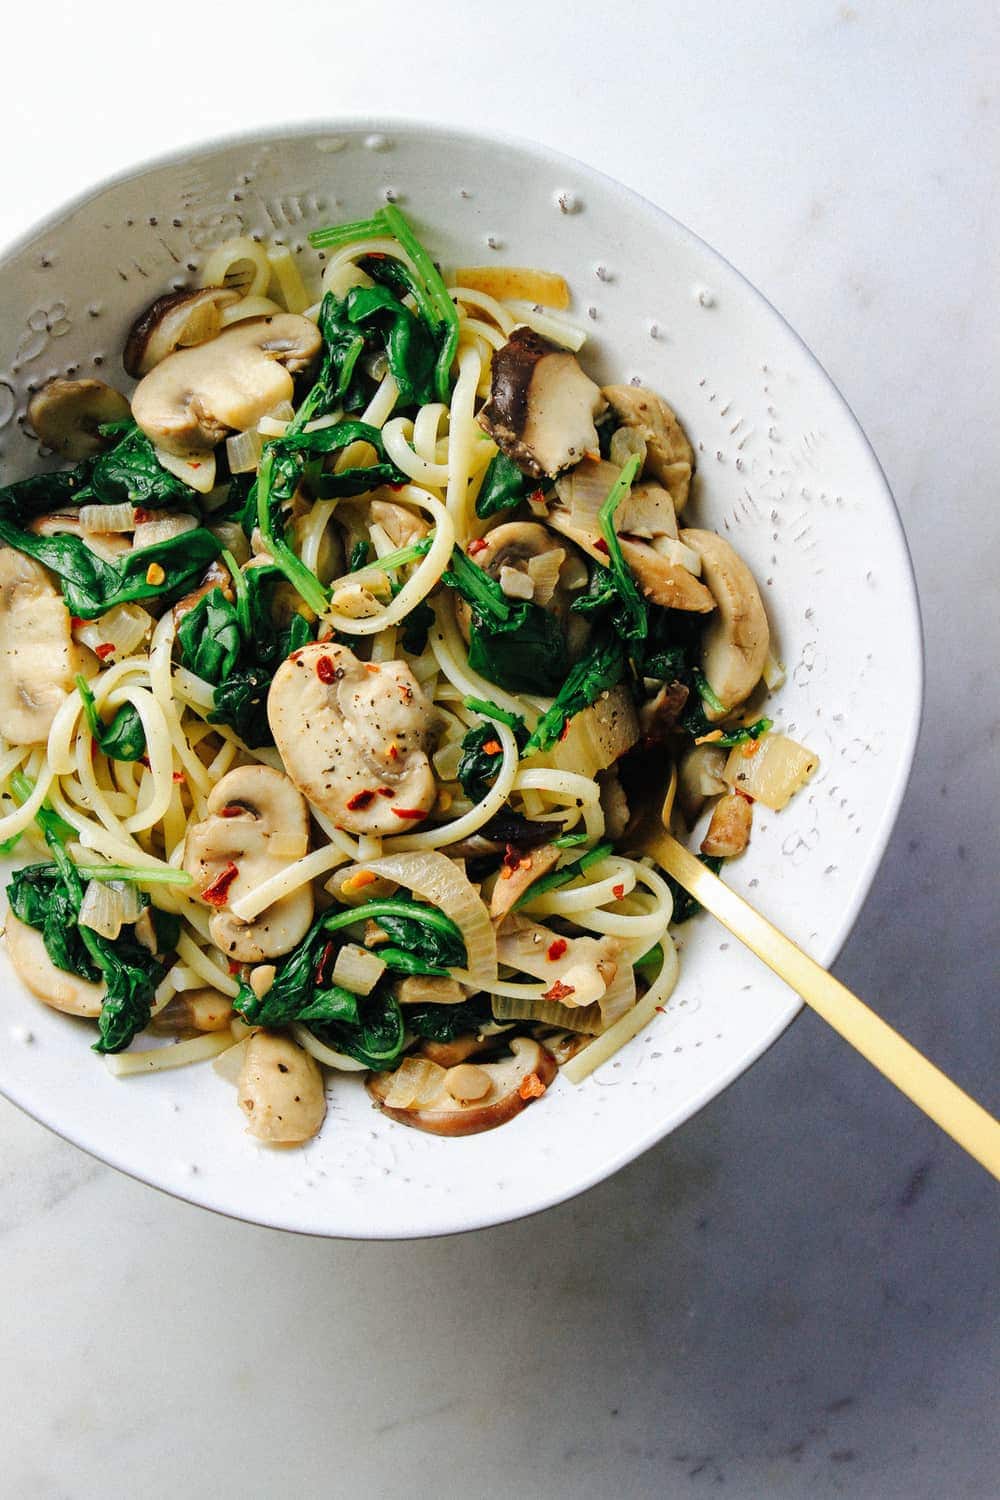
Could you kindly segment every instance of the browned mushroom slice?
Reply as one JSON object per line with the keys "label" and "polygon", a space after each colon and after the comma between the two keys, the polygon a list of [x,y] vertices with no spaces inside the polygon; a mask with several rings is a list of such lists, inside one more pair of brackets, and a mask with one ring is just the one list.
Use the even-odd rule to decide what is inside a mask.
{"label": "browned mushroom slice", "polygon": [[100,426],[129,418],[129,404],[123,395],[102,381],[88,378],[75,380],[56,378],[48,382],[30,399],[27,410],[28,420],[42,443],[70,461],[77,462],[95,456],[115,440],[100,433]]}
{"label": "browned mushroom slice", "polygon": [[603,395],[622,424],[636,429],[646,443],[645,470],[664,485],[671,495],[675,510],[679,515],[686,503],[695,462],[694,452],[673,410],[659,395],[641,386],[615,385],[603,388]]}
{"label": "browned mushroom slice", "polygon": [[490,899],[490,914],[495,923],[502,921],[511,910],[519,898],[533,882],[552,869],[559,861],[561,852],[554,844],[544,844],[522,854],[513,865],[505,858]]}
{"label": "browned mushroom slice", "polygon": [[557,1074],[557,1065],[551,1054],[537,1042],[527,1037],[516,1037],[510,1042],[511,1056],[494,1062],[478,1064],[460,1063],[456,1067],[438,1070],[441,1077],[425,1080],[413,1103],[405,1106],[388,1103],[398,1074],[390,1073],[369,1074],[365,1086],[380,1109],[395,1121],[436,1135],[454,1137],[479,1133],[506,1123],[544,1093]]}
{"label": "browned mushroom slice", "polygon": [[182,457],[211,451],[229,432],[246,430],[294,393],[292,375],[313,363],[323,342],[317,327],[306,318],[288,313],[237,322],[206,343],[172,352],[143,377],[132,396],[132,413],[138,425],[157,447]]}
{"label": "browned mushroom slice", "polygon": [[292,780],[312,804],[342,828],[353,833],[391,834],[409,832],[432,810],[438,791],[428,754],[438,733],[440,716],[405,663],[396,660],[377,664],[361,662],[348,648],[327,642],[311,644],[293,653],[277,670],[268,694],[268,717],[279,753]]}
{"label": "browned mushroom slice", "polygon": [[216,589],[220,590],[229,603],[233,603],[235,599],[232,576],[228,568],[216,558],[210,565],[203,576],[201,583],[191,592],[180,599],[173,607],[173,613],[175,626],[179,625],[184,616],[197,606],[201,600]]}
{"label": "browned mushroom slice", "polygon": [[751,799],[735,790],[721,797],[715,806],[710,823],[700,847],[703,854],[715,857],[732,858],[744,852],[748,844],[751,830],[753,805]]}
{"label": "browned mushroom slice", "polygon": [[[684,566],[657,552],[651,544],[622,536],[620,540],[623,557],[633,573],[645,598],[663,607],[707,614],[715,608],[715,599],[707,587]],[[572,514],[555,507],[549,511],[549,525],[572,540],[597,561],[607,565],[607,554],[597,528],[583,528],[573,522]]]}
{"label": "browned mushroom slice", "polygon": [[182,290],[157,298],[134,322],[127,337],[123,353],[123,364],[129,375],[139,380],[176,349],[197,346],[215,337],[221,329],[220,314],[222,309],[240,300],[240,293],[226,288],[211,287],[193,290]]}
{"label": "browned mushroom slice", "polygon": [[681,541],[700,554],[704,578],[719,608],[703,637],[701,663],[706,679],[723,706],[721,711],[704,710],[710,719],[721,719],[729,710],[746,701],[760,680],[769,647],[769,626],[759,590],[751,571],[727,541],[714,532],[696,529],[682,531]]}
{"label": "browned mushroom slice", "polygon": [[553,476],[599,447],[594,419],[604,411],[606,404],[596,384],[583,372],[575,356],[527,327],[519,327],[493,356],[490,399],[478,415],[479,424],[514,462],[536,477]]}

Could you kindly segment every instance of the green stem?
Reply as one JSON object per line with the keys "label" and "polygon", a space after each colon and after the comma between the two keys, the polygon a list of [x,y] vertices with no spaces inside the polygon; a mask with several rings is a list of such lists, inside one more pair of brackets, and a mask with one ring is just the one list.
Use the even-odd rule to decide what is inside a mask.
{"label": "green stem", "polygon": [[[401,211],[391,203],[381,210],[381,218],[407,253],[424,282],[432,313],[426,315],[429,322],[439,321],[445,326],[446,334],[435,365],[435,381],[439,399],[446,404],[450,401],[451,387],[451,369],[457,349],[459,336],[459,320],[458,313],[438,269]],[[437,320],[432,316],[436,310]]]}

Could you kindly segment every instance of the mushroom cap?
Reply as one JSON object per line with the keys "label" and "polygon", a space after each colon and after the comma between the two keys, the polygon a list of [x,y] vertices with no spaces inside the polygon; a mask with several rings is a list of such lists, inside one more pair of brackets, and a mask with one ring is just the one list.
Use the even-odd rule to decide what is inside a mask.
{"label": "mushroom cap", "polygon": [[436,1135],[454,1137],[479,1133],[503,1124],[522,1111],[536,1094],[521,1088],[532,1073],[537,1079],[543,1093],[558,1073],[555,1060],[545,1047],[531,1038],[515,1037],[510,1041],[511,1056],[492,1062],[482,1062],[475,1065],[489,1076],[489,1089],[475,1100],[463,1101],[454,1098],[446,1086],[447,1075],[443,1073],[438,1093],[429,1101],[416,1107],[402,1108],[387,1106],[385,1100],[392,1087],[394,1073],[372,1073],[366,1078],[366,1088],[383,1113],[398,1122]]}
{"label": "mushroom cap", "polygon": [[257,1139],[273,1145],[295,1145],[312,1138],[320,1128],[326,1115],[326,1100],[322,1074],[314,1058],[288,1037],[260,1030],[247,1039],[238,1086],[239,1105],[248,1118],[248,1133]]}
{"label": "mushroom cap", "polygon": [[439,716],[407,665],[399,661],[363,663],[347,648],[332,642],[317,642],[295,651],[276,671],[268,696],[268,717],[278,750],[293,782],[314,806],[331,817],[339,827],[355,833],[391,834],[409,831],[431,810],[438,790],[427,753],[438,731]]}
{"label": "mushroom cap", "polygon": [[[707,587],[686,568],[658,552],[647,542],[620,537],[623,558],[632,571],[645,598],[658,605],[692,612],[707,613],[714,609],[716,601]],[[548,520],[552,528],[565,535],[596,561],[607,566],[608,554],[597,544],[603,540],[596,529],[583,528],[574,522],[572,514],[554,506],[549,512]]]}
{"label": "mushroom cap", "polygon": [[300,315],[286,313],[236,322],[207,342],[169,354],[141,379],[132,397],[132,417],[155,445],[180,456],[211,451],[229,432],[248,429],[281,402],[290,400],[294,391],[292,375],[312,364],[323,342],[317,326]]}
{"label": "mushroom cap", "polygon": [[41,932],[22,922],[10,912],[6,915],[4,932],[8,956],[18,977],[36,996],[52,1008],[71,1015],[96,1019],[100,1015],[105,994],[105,985],[91,982],[57,968],[48,955]]}
{"label": "mushroom cap", "polygon": [[307,852],[309,839],[308,814],[303,798],[285,775],[272,767],[257,764],[238,767],[225,775],[208,796],[206,818],[189,826],[185,842],[183,867],[195,881],[199,894],[210,889],[232,866],[237,871],[224,889],[223,902],[208,901],[215,909],[208,925],[214,942],[228,956],[240,962],[257,962],[289,951],[305,934],[313,917],[312,887],[306,882],[247,922],[241,921],[227,907]]}
{"label": "mushroom cap", "polygon": [[0,552],[0,732],[9,743],[21,745],[44,743],[56,714],[80,673],[91,674],[93,658],[72,639],[70,615],[47,570],[33,559],[10,547],[1,547]]}
{"label": "mushroom cap", "polygon": [[599,447],[594,419],[604,411],[606,403],[597,385],[584,373],[575,356],[524,325],[514,329],[505,345],[495,352],[492,362],[490,398],[476,419],[515,463],[537,477],[557,474]]}
{"label": "mushroom cap", "polygon": [[612,385],[603,388],[603,395],[622,424],[637,429],[646,443],[645,471],[661,482],[670,493],[676,513],[680,514],[687,502],[695,460],[694,451],[674,411],[662,397],[642,386]]}
{"label": "mushroom cap", "polygon": [[126,338],[123,354],[123,364],[128,374],[138,381],[167,356],[180,347],[193,347],[208,341],[217,335],[220,329],[220,313],[222,309],[240,300],[240,292],[222,287],[210,287],[191,290],[180,290],[157,298],[133,323]]}
{"label": "mushroom cap", "polygon": [[[707,681],[727,712],[747,699],[760,680],[769,647],[769,626],[759,590],[751,571],[727,541],[714,532],[697,529],[684,529],[680,540],[699,554],[702,560],[702,575],[717,604],[717,612],[709,622],[702,640],[701,664]],[[721,719],[725,713],[711,712],[706,705],[705,712],[710,719]]]}
{"label": "mushroom cap", "polygon": [[78,462],[97,455],[113,441],[100,433],[99,426],[127,419],[130,413],[129,404],[123,395],[103,381],[91,378],[75,379],[53,378],[33,395],[27,406],[28,420],[41,442],[67,460]]}

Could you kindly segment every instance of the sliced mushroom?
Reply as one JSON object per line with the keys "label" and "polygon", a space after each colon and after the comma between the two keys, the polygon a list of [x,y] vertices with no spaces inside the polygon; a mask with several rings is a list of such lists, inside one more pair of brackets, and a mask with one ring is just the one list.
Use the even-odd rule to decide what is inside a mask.
{"label": "sliced mushroom", "polygon": [[67,1014],[90,1018],[99,1017],[105,994],[105,985],[87,981],[60,969],[53,964],[46,950],[42,933],[9,913],[5,920],[4,932],[8,956],[18,977],[37,997],[53,1008]]}
{"label": "sliced mushroom", "polygon": [[477,421],[513,461],[535,477],[553,476],[599,447],[594,419],[606,409],[606,403],[595,383],[583,372],[575,356],[524,325],[515,329],[506,344],[493,355],[490,400],[480,411]]}
{"label": "sliced mushroom", "polygon": [[123,353],[123,364],[128,374],[138,381],[170,354],[181,348],[193,347],[207,342],[220,332],[220,310],[240,300],[240,292],[222,287],[208,287],[194,290],[179,290],[156,299],[134,322],[127,337]]}
{"label": "sliced mushroom", "polygon": [[515,863],[504,860],[490,898],[490,915],[495,923],[502,921],[512,909],[521,896],[533,882],[552,869],[558,863],[562,851],[549,842],[522,853]]}
{"label": "sliced mushroom", "polygon": [[322,1074],[314,1058],[287,1037],[262,1030],[256,1032],[247,1040],[238,1085],[238,1101],[248,1120],[248,1133],[257,1139],[275,1145],[294,1145],[303,1143],[317,1134],[326,1115],[326,1100]]}
{"label": "sliced mushroom", "polygon": [[689,698],[689,689],[681,682],[675,680],[662,685],[651,700],[643,704],[640,710],[640,723],[643,739],[652,743],[663,741],[676,726]]}
{"label": "sliced mushroom", "polygon": [[348,648],[329,642],[311,644],[292,654],[276,672],[268,696],[268,717],[277,746],[290,777],[310,802],[342,828],[355,833],[389,834],[410,831],[431,811],[438,790],[428,756],[438,732],[440,716],[404,662],[362,663]]}
{"label": "sliced mushroom", "polygon": [[143,377],[132,396],[132,415],[154,445],[183,457],[212,450],[229,432],[246,430],[281,402],[290,400],[293,394],[293,374],[310,366],[323,343],[318,328],[305,317],[288,313],[237,322],[208,342],[170,354]]}
{"label": "sliced mushroom", "polygon": [[26,529],[33,534],[41,536],[74,535],[80,537],[86,546],[98,556],[110,561],[132,550],[132,538],[121,533],[107,532],[96,533],[85,530],[81,518],[81,507],[67,507],[59,511],[54,511],[35,518],[29,522]]}
{"label": "sliced mushroom", "polygon": [[413,974],[399,980],[394,987],[394,994],[401,1005],[432,1003],[437,1004],[460,1004],[464,998],[464,993],[457,980],[450,977]]}
{"label": "sliced mushroom", "polygon": [[[423,1094],[421,1104],[405,1108],[387,1106],[385,1102],[396,1076],[392,1073],[369,1074],[365,1084],[369,1093],[384,1113],[397,1122],[437,1135],[455,1137],[479,1133],[505,1123],[523,1110],[533,1099],[542,1095],[555,1078],[558,1069],[552,1055],[537,1042],[527,1037],[514,1037],[510,1043],[511,1056],[497,1061],[473,1065],[459,1064],[464,1076],[456,1078],[457,1067],[442,1071],[437,1092],[428,1101]],[[454,1097],[468,1094],[471,1081],[476,1098]],[[464,1073],[466,1067],[475,1067],[476,1077]],[[486,1075],[486,1086],[479,1073]]]}
{"label": "sliced mushroom", "polygon": [[373,498],[367,508],[370,522],[381,526],[395,547],[400,548],[411,545],[425,537],[430,529],[429,523],[419,515],[399,503]]}
{"label": "sliced mushroom", "polygon": [[256,764],[238,767],[225,775],[208,796],[206,819],[190,826],[185,841],[183,868],[193,877],[199,898],[214,909],[209,925],[212,939],[228,957],[247,964],[288,952],[305,935],[313,916],[313,892],[308,882],[272,904],[249,922],[240,921],[228,906],[307,853],[309,840],[308,817],[304,800],[286,776],[271,767]]}
{"label": "sliced mushroom", "polygon": [[710,823],[700,847],[702,853],[712,857],[732,858],[744,852],[749,841],[752,821],[752,800],[738,792],[732,791],[721,797],[715,806]]}
{"label": "sliced mushroom", "polygon": [[70,461],[77,462],[95,456],[114,441],[99,432],[100,425],[121,421],[129,417],[129,404],[125,397],[101,380],[56,378],[51,380],[32,397],[27,408],[28,420],[42,443]]}
{"label": "sliced mushroom", "polygon": [[[660,606],[706,614],[715,608],[715,600],[709,589],[683,565],[658,552],[652,544],[621,535],[620,543],[624,560],[631,570],[645,598]],[[569,538],[595,560],[606,566],[608,561],[606,545],[597,525],[581,526],[571,513],[555,505],[549,511],[548,520],[551,527]]]}
{"label": "sliced mushroom", "polygon": [[[597,522],[598,514],[620,474],[621,465],[593,457],[587,457],[556,481],[555,490],[560,506],[570,512],[573,523],[598,535]],[[638,481],[620,502],[615,513],[615,529],[619,534],[642,540],[677,539],[678,533],[675,511],[670,494],[662,485],[651,481]]]}
{"label": "sliced mushroom", "polygon": [[695,459],[694,452],[672,408],[657,394],[641,386],[613,385],[604,388],[602,393],[621,423],[634,428],[642,435],[646,445],[645,470],[664,485],[670,494],[676,514],[680,514],[687,502]]}
{"label": "sliced mushroom", "polygon": [[728,542],[714,532],[687,528],[681,532],[681,541],[701,555],[703,575],[718,607],[703,636],[701,658],[702,669],[711,688],[723,705],[722,712],[705,709],[708,719],[719,719],[750,696],[760,679],[769,648],[769,627],[760,594],[752,573]]}
{"label": "sliced mushroom", "polygon": [[497,1043],[496,1036],[483,1036],[476,1032],[461,1033],[445,1043],[426,1038],[419,1046],[419,1055],[446,1069],[459,1065],[471,1057],[484,1051],[495,1050]]}
{"label": "sliced mushroom", "polygon": [[25,745],[44,743],[56,714],[80,673],[88,674],[88,654],[72,639],[70,615],[47,570],[34,560],[12,548],[0,548],[0,733],[10,744]]}
{"label": "sliced mushroom", "polygon": [[497,934],[498,962],[549,982],[552,993],[547,997],[570,1008],[587,1006],[601,999],[614,982],[621,962],[623,947],[618,939],[608,936],[598,939],[589,937],[565,938],[527,917],[511,914]]}
{"label": "sliced mushroom", "polygon": [[682,756],[678,766],[677,801],[688,827],[693,827],[709,797],[718,795],[728,789],[723,775],[727,758],[726,750],[713,743],[695,744]]}

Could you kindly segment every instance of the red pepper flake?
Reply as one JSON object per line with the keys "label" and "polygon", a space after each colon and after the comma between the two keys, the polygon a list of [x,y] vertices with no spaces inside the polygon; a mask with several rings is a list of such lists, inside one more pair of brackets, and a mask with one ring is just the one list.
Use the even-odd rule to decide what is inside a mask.
{"label": "red pepper flake", "polygon": [[241,964],[232,960],[228,960],[228,971],[231,976],[241,973]]}
{"label": "red pepper flake", "polygon": [[202,466],[201,461],[191,461],[189,466],[193,469],[198,469]]}
{"label": "red pepper flake", "polygon": [[487,549],[488,545],[487,541],[483,538],[477,538],[470,542],[467,549],[469,556],[474,556]]}
{"label": "red pepper flake", "polygon": [[425,818],[426,814],[424,810],[418,809],[405,809],[393,807],[392,811],[394,815],[403,820],[419,820]]}
{"label": "red pepper flake", "polygon": [[201,892],[201,896],[204,901],[214,906],[221,907],[226,904],[229,888],[239,873],[237,865],[230,861],[215,880]]}
{"label": "red pepper flake", "polygon": [[661,1014],[666,1014],[665,1008],[659,1005],[653,1007],[657,1013]]}
{"label": "red pepper flake", "polygon": [[518,1092],[520,1099],[527,1101],[541,1097],[546,1091],[546,1086],[537,1073],[533,1072],[525,1076],[519,1085]]}
{"label": "red pepper flake", "polygon": [[613,890],[613,894],[616,900],[621,900],[625,894],[625,888],[624,883],[614,885]]}
{"label": "red pepper flake", "polygon": [[599,538],[594,542],[595,549],[606,555],[609,555],[609,548],[607,543],[604,538]]}
{"label": "red pepper flake", "polygon": [[228,804],[219,810],[218,815],[223,818],[233,818],[242,815],[247,809],[239,804]]}
{"label": "red pepper flake", "polygon": [[151,762],[149,758],[146,754],[142,754],[139,758],[141,764],[147,769],[151,769]]}
{"label": "red pepper flake", "polygon": [[560,741],[564,741],[567,739],[570,732],[570,721],[568,718],[564,723],[564,725],[559,736]]}
{"label": "red pepper flake", "polygon": [[566,940],[560,937],[554,940],[550,945],[547,951],[547,956],[549,960],[554,962],[563,957],[567,950],[568,945]]}
{"label": "red pepper flake", "polygon": [[135,508],[133,518],[136,525],[144,524],[153,519],[153,513],[149,510],[142,507]]}
{"label": "red pepper flake", "polygon": [[356,811],[366,809],[374,799],[375,794],[374,790],[366,789],[355,794],[347,801],[346,806],[349,811]]}
{"label": "red pepper flake", "polygon": [[399,758],[399,752],[398,747],[395,742],[391,742],[387,749],[387,756],[390,760],[395,761]]}
{"label": "red pepper flake", "polygon": [[[403,490],[405,486],[405,484],[401,482],[397,483],[392,483],[390,482],[387,487],[393,492],[397,493]],[[378,258],[373,256],[369,258]]]}
{"label": "red pepper flake", "polygon": [[511,870],[520,867],[521,861],[521,853],[517,846],[511,843],[507,843],[503,861],[504,866]]}
{"label": "red pepper flake", "polygon": [[322,951],[314,972],[314,981],[316,985],[322,985],[324,978],[325,969],[334,950],[334,944],[332,940],[326,942]]}
{"label": "red pepper flake", "polygon": [[116,647],[113,642],[105,642],[97,645],[94,649],[95,653],[102,662],[115,653]]}
{"label": "red pepper flake", "polygon": [[498,740],[492,739],[483,744],[483,752],[491,756],[497,755],[502,752],[502,746]]}
{"label": "red pepper flake", "polygon": [[567,985],[558,979],[543,995],[544,999],[549,1001],[560,1002],[575,992],[574,986]]}
{"label": "red pepper flake", "polygon": [[172,774],[172,779],[174,783],[182,784],[186,782],[186,777],[184,771],[174,771]]}
{"label": "red pepper flake", "polygon": [[328,684],[336,680],[335,674],[336,670],[335,664],[332,658],[328,656],[321,656],[317,661],[315,670],[317,676],[323,683]]}
{"label": "red pepper flake", "polygon": [[544,492],[541,488],[537,488],[530,494],[529,499],[532,503],[541,504],[545,502],[545,496]]}
{"label": "red pepper flake", "polygon": [[387,786],[382,786],[377,789],[378,795],[384,798],[390,798],[394,796],[394,789]]}
{"label": "red pepper flake", "polygon": [[82,627],[86,622],[80,617],[71,615],[70,619],[71,629],[75,630]]}

